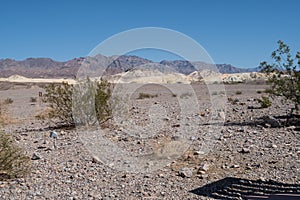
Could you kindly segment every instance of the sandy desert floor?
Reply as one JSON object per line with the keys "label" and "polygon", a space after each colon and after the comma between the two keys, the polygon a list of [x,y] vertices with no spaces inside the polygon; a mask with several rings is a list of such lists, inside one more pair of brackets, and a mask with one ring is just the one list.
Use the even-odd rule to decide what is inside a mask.
{"label": "sandy desert floor", "polygon": [[[39,120],[34,116],[46,109],[46,105],[39,100],[37,93],[44,90],[38,86],[12,85],[1,84],[0,99],[12,98],[13,103],[8,106],[8,112],[13,120],[1,129],[7,133],[12,134],[18,145],[22,147],[27,155],[31,157],[35,154],[40,158],[32,161],[32,172],[29,177],[0,182],[0,199],[215,199],[244,199],[249,195],[257,195],[275,193],[300,193],[300,143],[299,124],[287,127],[275,127],[278,122],[284,122],[279,116],[284,116],[292,104],[288,103],[281,104],[280,99],[274,99],[270,108],[260,109],[256,99],[266,94],[256,91],[263,91],[267,88],[266,84],[241,84],[225,85],[225,92],[211,92],[211,97],[205,84],[194,84],[191,91],[178,87],[170,91],[173,86],[149,84],[139,88],[130,98],[129,109],[125,119],[136,125],[131,129],[121,123],[116,126],[112,120],[109,126],[104,129],[103,138],[132,155],[145,155],[152,152],[161,152],[166,151],[168,155],[184,144],[177,141],[180,136],[182,130],[192,130],[187,137],[183,136],[188,145],[182,154],[169,157],[162,161],[163,165],[154,171],[144,169],[137,173],[129,172],[123,163],[116,162],[112,164],[101,160],[101,150],[91,151],[91,147],[79,130],[70,128],[56,128],[46,120]],[[210,98],[225,99],[224,115],[220,114],[225,120],[223,126],[215,125],[221,134],[213,134],[211,119],[212,102]],[[51,130],[55,130],[58,134],[57,149],[54,149],[52,140],[49,136]],[[107,157],[116,157],[122,161],[127,158],[122,157],[122,152],[112,150]],[[153,98],[138,99],[140,92],[153,94]],[[211,142],[208,149],[203,149],[203,143]],[[30,97],[37,97],[38,102],[30,102]],[[187,108],[190,115],[181,115]],[[235,105],[227,99],[237,99]],[[191,105],[196,100],[199,106]],[[137,162],[146,160],[138,157]],[[179,103],[186,102],[186,108]],[[145,130],[138,131],[137,127]]]}

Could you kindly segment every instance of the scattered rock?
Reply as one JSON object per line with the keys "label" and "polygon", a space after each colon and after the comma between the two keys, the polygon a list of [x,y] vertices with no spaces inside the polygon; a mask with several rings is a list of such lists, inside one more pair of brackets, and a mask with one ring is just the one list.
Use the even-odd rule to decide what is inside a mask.
{"label": "scattered rock", "polygon": [[189,178],[193,176],[193,170],[187,167],[185,167],[179,170],[179,176],[180,176],[184,178]]}
{"label": "scattered rock", "polygon": [[203,151],[196,151],[195,150],[194,155],[204,155],[206,153]]}
{"label": "scattered rock", "polygon": [[235,164],[230,167],[232,168],[237,168],[241,167],[237,164]]}
{"label": "scattered rock", "polygon": [[247,109],[254,109],[254,106],[248,106]]}
{"label": "scattered rock", "polygon": [[173,124],[172,127],[180,127],[180,124]]}
{"label": "scattered rock", "polygon": [[34,152],[31,158],[31,160],[37,160],[41,159],[41,157],[35,153]]}
{"label": "scattered rock", "polygon": [[191,140],[193,141],[198,139],[199,138],[195,136],[191,136],[190,139]]}
{"label": "scattered rock", "polygon": [[205,171],[205,172],[209,170],[210,166],[210,165],[205,163],[205,165],[204,163],[201,167],[200,165],[199,171]]}
{"label": "scattered rock", "polygon": [[263,119],[266,126],[269,127],[269,126],[274,128],[279,127],[281,127],[281,125],[280,121],[275,118],[271,116],[263,116]]}
{"label": "scattered rock", "polygon": [[242,153],[250,153],[250,149],[248,148],[244,148],[246,147],[242,148],[243,149],[239,152]]}
{"label": "scattered rock", "polygon": [[225,120],[226,116],[225,117],[225,112],[219,112],[218,115],[218,117],[224,120]]}
{"label": "scattered rock", "polygon": [[227,164],[223,164],[222,167],[222,169],[228,169],[229,168]]}
{"label": "scattered rock", "polygon": [[93,156],[92,158],[92,162],[95,163],[101,163],[101,161],[97,156]]}
{"label": "scattered rock", "polygon": [[273,144],[269,143],[271,144],[267,144],[266,147],[269,148],[277,148],[277,145]]}

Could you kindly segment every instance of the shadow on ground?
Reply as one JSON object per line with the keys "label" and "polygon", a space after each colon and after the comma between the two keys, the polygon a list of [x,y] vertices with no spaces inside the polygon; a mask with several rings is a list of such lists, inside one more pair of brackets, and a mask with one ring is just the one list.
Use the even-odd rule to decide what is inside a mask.
{"label": "shadow on ground", "polygon": [[[259,125],[260,126],[266,126],[266,124],[268,124],[272,127],[275,128],[287,126],[295,126],[295,131],[300,130],[299,123],[300,125],[300,115],[294,115],[286,116],[288,115],[283,115],[281,116],[275,116],[268,118],[262,117],[254,119],[250,121],[228,121],[224,123],[224,126],[239,126],[237,127],[246,126],[250,126],[254,127]],[[220,125],[217,123],[205,123],[201,125]]]}
{"label": "shadow on ground", "polygon": [[228,177],[218,181],[208,184],[202,187],[197,188],[189,192],[202,196],[218,199],[273,199],[287,199],[289,200],[300,199],[300,184],[288,184],[274,181],[270,180],[269,181],[255,180],[242,179],[238,178]]}

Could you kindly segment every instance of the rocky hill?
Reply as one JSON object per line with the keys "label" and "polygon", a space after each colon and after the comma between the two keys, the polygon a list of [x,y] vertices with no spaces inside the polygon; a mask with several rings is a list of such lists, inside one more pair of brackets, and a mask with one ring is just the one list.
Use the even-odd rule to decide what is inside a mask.
{"label": "rocky hill", "polygon": [[[82,57],[63,62],[55,61],[49,58],[29,58],[25,60],[19,61],[11,59],[0,59],[0,77],[5,78],[16,74],[30,78],[72,78],[77,75],[78,69],[84,64],[89,66],[89,68],[96,72],[103,70],[105,70],[104,74],[112,75],[128,71],[135,68],[140,68],[148,64],[153,64],[156,66],[167,69],[171,71],[187,75],[195,71],[200,71],[206,69],[208,69],[213,65],[202,62],[194,62],[192,63],[187,61],[181,60],[170,61],[164,60],[158,63],[136,56],[129,56],[125,55],[108,57],[100,55],[93,57]],[[258,72],[258,68],[238,68],[228,64],[216,64],[217,69],[222,73],[230,74],[231,73]]]}

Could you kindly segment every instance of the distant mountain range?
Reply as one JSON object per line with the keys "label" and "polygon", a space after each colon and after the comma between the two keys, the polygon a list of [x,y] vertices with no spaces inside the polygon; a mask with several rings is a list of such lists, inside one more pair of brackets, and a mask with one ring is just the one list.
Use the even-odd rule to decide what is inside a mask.
{"label": "distant mountain range", "polygon": [[[195,71],[199,71],[210,68],[213,65],[202,62],[194,62],[192,63],[187,61],[181,60],[170,61],[164,60],[160,62],[156,62],[136,56],[128,56],[126,55],[109,57],[98,55],[94,57],[82,57],[63,62],[55,61],[49,58],[29,58],[25,60],[19,61],[11,59],[0,59],[0,77],[5,78],[16,74],[30,78],[74,78],[77,74],[78,70],[82,64],[89,64],[96,69],[100,66],[105,68],[105,74],[115,74],[128,71],[137,67],[153,65],[166,67],[174,71],[187,75]],[[254,72],[260,71],[258,68],[240,68],[227,64],[215,64],[220,73],[224,73],[229,74],[233,73]]]}

